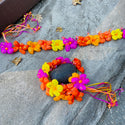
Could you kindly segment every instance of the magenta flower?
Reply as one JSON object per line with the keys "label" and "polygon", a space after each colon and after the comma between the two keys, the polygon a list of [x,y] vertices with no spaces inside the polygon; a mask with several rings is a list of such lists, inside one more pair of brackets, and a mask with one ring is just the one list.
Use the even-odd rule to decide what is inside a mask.
{"label": "magenta flower", "polygon": [[58,58],[55,59],[58,60],[58,59],[61,60],[62,65],[64,63],[72,63],[69,58],[58,57]]}
{"label": "magenta flower", "polygon": [[42,71],[44,70],[40,69],[39,70],[37,76],[38,78],[47,77],[48,77],[48,74]]}
{"label": "magenta flower", "polygon": [[63,61],[63,62],[68,63],[72,63],[69,58],[65,58]]}
{"label": "magenta flower", "polygon": [[69,52],[71,48],[72,49],[76,49],[77,47],[77,40],[76,40],[72,38],[63,38],[63,43],[65,44],[65,48],[66,52]]}
{"label": "magenta flower", "polygon": [[90,80],[87,78],[86,79],[87,75],[86,74],[82,74],[80,75],[78,76],[80,77],[73,77],[71,80],[72,83],[75,83],[74,86],[75,87],[80,90],[82,91],[87,89],[86,88],[85,84],[88,84]]}
{"label": "magenta flower", "polygon": [[125,39],[125,28],[123,31],[123,39]]}
{"label": "magenta flower", "polygon": [[60,62],[63,62],[63,57],[59,56],[61,57],[56,58],[57,61],[58,59],[62,61]]}
{"label": "magenta flower", "polygon": [[0,44],[1,53],[6,54],[4,53],[12,54],[14,51],[12,47],[12,43],[2,42]]}

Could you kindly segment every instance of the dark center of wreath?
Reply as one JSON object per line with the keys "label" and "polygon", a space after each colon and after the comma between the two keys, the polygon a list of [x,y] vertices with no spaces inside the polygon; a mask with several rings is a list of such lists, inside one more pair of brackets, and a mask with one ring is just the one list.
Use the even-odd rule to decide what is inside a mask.
{"label": "dark center of wreath", "polygon": [[51,81],[53,79],[57,79],[59,83],[67,84],[68,82],[68,78],[73,75],[71,74],[78,71],[77,70],[76,68],[73,64],[67,63],[69,64],[62,64],[52,71],[51,70],[50,75]]}

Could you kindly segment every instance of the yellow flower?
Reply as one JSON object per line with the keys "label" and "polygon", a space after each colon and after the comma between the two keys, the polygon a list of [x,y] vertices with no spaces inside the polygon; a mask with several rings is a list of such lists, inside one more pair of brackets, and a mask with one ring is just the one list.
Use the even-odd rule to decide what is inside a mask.
{"label": "yellow flower", "polygon": [[51,82],[47,83],[47,87],[50,88],[49,91],[50,96],[53,97],[55,94],[56,98],[58,96],[60,96],[60,92],[64,91],[63,90],[63,86],[62,85],[58,85],[58,81],[55,79],[54,78]]}
{"label": "yellow flower", "polygon": [[121,29],[115,29],[117,30],[113,30],[111,33],[113,41],[114,40],[121,39],[122,37],[123,31],[122,33]]}
{"label": "yellow flower", "polygon": [[47,63],[46,61],[42,66],[42,70],[46,73],[48,74],[50,70],[50,67]]}
{"label": "yellow flower", "polygon": [[51,43],[53,51],[63,50],[63,47],[64,45],[62,40],[52,40],[52,45]]}
{"label": "yellow flower", "polygon": [[41,51],[40,47],[41,48],[39,44],[36,42],[29,41],[28,40],[27,45],[29,45],[28,51],[30,54],[34,54],[34,51],[39,52]]}

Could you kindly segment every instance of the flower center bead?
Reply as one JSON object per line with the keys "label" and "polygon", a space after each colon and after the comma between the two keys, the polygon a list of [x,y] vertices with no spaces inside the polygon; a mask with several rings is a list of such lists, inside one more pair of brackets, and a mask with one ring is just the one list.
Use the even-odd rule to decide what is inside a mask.
{"label": "flower center bead", "polygon": [[51,88],[54,90],[55,92],[57,89],[55,86]]}
{"label": "flower center bead", "polygon": [[117,36],[118,34],[119,33],[114,34]]}
{"label": "flower center bead", "polygon": [[5,48],[5,50],[8,50],[8,48]]}
{"label": "flower center bead", "polygon": [[79,80],[79,83],[82,83],[82,80]]}
{"label": "flower center bead", "polygon": [[56,46],[59,46],[59,43],[56,43]]}
{"label": "flower center bead", "polygon": [[34,48],[35,48],[35,45],[31,46]]}

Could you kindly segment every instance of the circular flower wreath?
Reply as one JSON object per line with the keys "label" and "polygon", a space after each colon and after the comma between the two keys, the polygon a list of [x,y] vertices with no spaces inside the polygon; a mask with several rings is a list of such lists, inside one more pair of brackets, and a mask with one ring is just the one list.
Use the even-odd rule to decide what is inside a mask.
{"label": "circular flower wreath", "polygon": [[[85,92],[94,98],[104,102],[107,103],[109,109],[110,108],[118,105],[117,102],[116,95],[116,91],[119,91],[117,90],[113,91],[111,88],[111,84],[107,82],[99,83],[95,83],[90,85],[86,85],[91,81],[87,78],[87,75],[86,74],[82,74],[84,73],[84,69],[81,65],[81,61],[80,60],[76,58],[71,62],[69,58],[57,57],[59,58],[57,58],[51,62],[46,62],[42,65],[42,69],[39,69],[37,76],[39,79],[41,83],[40,89],[41,88],[42,90],[46,90],[46,95],[53,97],[54,97],[53,100],[56,101],[63,100],[67,100],[68,102],[68,104],[73,104],[73,103],[75,99],[78,101],[82,101],[82,98],[84,95]],[[81,74],[75,72],[71,74],[73,75],[68,78],[69,83],[65,84],[66,83],[59,83],[57,79],[53,79],[51,80],[49,75],[51,71],[52,71],[60,65],[65,64],[68,63],[70,63],[74,65]],[[96,97],[100,94],[102,94],[106,95],[106,100],[104,100]],[[91,93],[96,93],[96,95],[92,95]],[[102,86],[103,84],[103,88]],[[94,87],[95,86],[97,87]]]}

